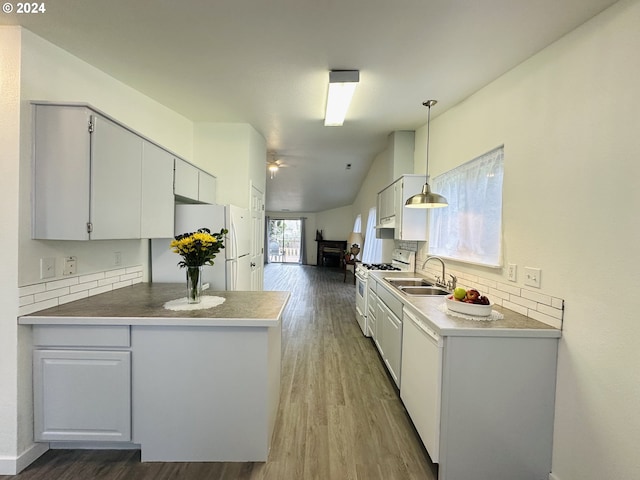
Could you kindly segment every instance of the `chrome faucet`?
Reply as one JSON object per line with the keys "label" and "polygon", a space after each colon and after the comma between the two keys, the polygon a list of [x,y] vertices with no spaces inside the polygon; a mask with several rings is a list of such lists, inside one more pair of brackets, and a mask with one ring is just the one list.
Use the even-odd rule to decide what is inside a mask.
{"label": "chrome faucet", "polygon": [[422,270],[424,270],[426,265],[428,261],[433,259],[437,260],[441,263],[442,267],[442,277],[436,275],[436,285],[447,288],[453,291],[456,287],[457,281],[457,276],[450,274],[451,280],[445,282],[446,277],[445,266],[443,259],[437,256],[428,256],[424,262],[422,266]]}

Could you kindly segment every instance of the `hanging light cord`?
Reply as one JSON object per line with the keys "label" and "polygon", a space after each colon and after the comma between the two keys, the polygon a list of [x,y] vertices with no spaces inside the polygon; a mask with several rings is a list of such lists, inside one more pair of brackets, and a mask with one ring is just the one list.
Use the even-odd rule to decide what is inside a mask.
{"label": "hanging light cord", "polygon": [[428,111],[427,134],[427,140],[426,163],[425,170],[426,172],[426,181],[428,182],[429,177],[428,170],[429,161],[430,139],[430,117],[431,107],[438,102],[435,100],[430,100],[423,102],[423,105],[428,107]]}

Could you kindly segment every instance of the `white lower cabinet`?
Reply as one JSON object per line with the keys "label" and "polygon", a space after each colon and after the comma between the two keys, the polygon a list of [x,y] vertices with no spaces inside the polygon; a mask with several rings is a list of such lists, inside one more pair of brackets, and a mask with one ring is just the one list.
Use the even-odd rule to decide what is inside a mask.
{"label": "white lower cabinet", "polygon": [[416,314],[404,315],[403,336],[401,398],[432,460],[439,463],[438,480],[484,480],[507,479],[538,480],[547,478],[551,469],[554,405],[558,338],[538,337],[446,335],[439,339],[436,332]]}
{"label": "white lower cabinet", "polygon": [[402,302],[396,298],[381,284],[377,282],[377,306],[375,318],[376,323],[374,341],[378,349],[387,369],[397,386],[400,387],[401,377],[402,327]]}
{"label": "white lower cabinet", "polygon": [[368,288],[367,305],[367,327],[369,335],[371,338],[375,339],[376,335],[376,321],[378,298],[374,289]]}
{"label": "white lower cabinet", "polygon": [[378,329],[378,335],[380,338],[381,353],[386,366],[394,381],[399,388],[400,384],[401,353],[402,347],[402,332],[403,324],[399,317],[394,314],[383,302],[379,307],[377,318],[379,322]]}
{"label": "white lower cabinet", "polygon": [[34,433],[36,441],[129,441],[131,437],[131,351],[61,350],[34,350],[33,356],[34,394]]}
{"label": "white lower cabinet", "polygon": [[402,361],[402,385],[400,391],[401,398],[433,462],[439,463],[440,413],[442,358],[442,339],[437,333],[421,322],[410,312],[404,309]]}

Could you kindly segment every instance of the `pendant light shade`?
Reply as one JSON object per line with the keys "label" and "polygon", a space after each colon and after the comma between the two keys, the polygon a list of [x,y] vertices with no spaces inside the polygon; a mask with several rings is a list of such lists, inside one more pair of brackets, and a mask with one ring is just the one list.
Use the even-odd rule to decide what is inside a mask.
{"label": "pendant light shade", "polygon": [[412,196],[406,201],[405,206],[411,208],[436,208],[448,206],[446,198],[441,195],[432,192],[428,183],[424,183],[421,193]]}
{"label": "pendant light shade", "polygon": [[426,172],[426,181],[421,192],[408,198],[405,204],[406,207],[411,208],[438,208],[448,206],[448,203],[445,197],[436,193],[431,192],[431,189],[428,183],[429,177],[429,172],[428,168],[429,156],[430,128],[430,115],[431,107],[438,102],[435,100],[429,100],[423,103],[423,105],[429,108],[427,127],[427,133],[426,164],[425,168]]}

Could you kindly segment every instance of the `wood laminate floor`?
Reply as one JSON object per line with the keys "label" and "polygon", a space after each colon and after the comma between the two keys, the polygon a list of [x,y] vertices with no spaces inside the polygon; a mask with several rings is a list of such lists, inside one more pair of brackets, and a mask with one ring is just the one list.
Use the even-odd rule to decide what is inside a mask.
{"label": "wood laminate floor", "polygon": [[142,480],[180,479],[194,480],[437,480],[437,467],[432,464],[418,437],[370,339],[363,336],[355,320],[355,288],[349,278],[344,283],[342,270],[285,264],[272,264],[265,267],[265,290],[290,290],[292,294],[283,319],[283,357],[280,407],[269,460],[265,463],[141,463],[139,450],[50,450],[17,476],[0,476],[0,480],[10,479],[29,480]]}

